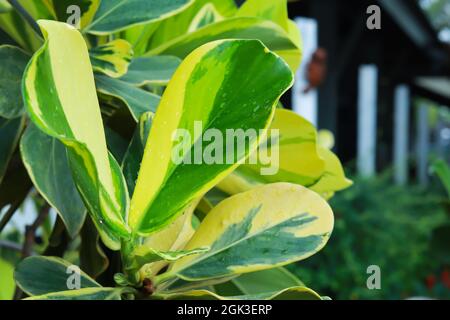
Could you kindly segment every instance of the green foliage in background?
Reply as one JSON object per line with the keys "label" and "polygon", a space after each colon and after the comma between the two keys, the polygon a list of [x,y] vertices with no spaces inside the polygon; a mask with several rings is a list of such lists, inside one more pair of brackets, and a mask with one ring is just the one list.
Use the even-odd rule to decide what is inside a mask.
{"label": "green foliage in background", "polygon": [[[291,266],[290,269],[306,283],[314,283],[322,293],[341,299],[400,299],[417,296],[439,298],[449,298],[450,289],[441,281],[441,273],[448,264],[448,242],[444,239],[435,239],[435,232],[445,225],[449,217],[449,205],[443,188],[439,185],[429,188],[414,186],[399,187],[394,185],[388,172],[379,177],[368,180],[356,179],[353,187],[338,194],[331,201],[336,217],[335,229],[329,245],[320,253],[305,263]],[[381,269],[381,290],[369,290],[365,284],[369,276],[366,272],[369,265],[378,265]],[[441,290],[431,290],[427,285],[427,279],[438,272],[436,287],[440,286]]]}

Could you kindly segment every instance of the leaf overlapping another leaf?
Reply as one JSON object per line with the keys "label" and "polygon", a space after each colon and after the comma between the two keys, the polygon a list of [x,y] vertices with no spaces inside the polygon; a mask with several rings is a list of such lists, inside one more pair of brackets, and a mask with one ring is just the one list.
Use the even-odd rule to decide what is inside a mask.
{"label": "leaf overlapping another leaf", "polygon": [[147,23],[164,19],[182,11],[192,4],[193,0],[173,0],[169,1],[163,0],[109,0],[107,1],[101,1],[92,22],[86,28],[87,32],[98,35],[107,34],[123,30],[133,26]]}
{"label": "leaf overlapping another leaf", "polygon": [[34,55],[25,72],[23,83],[24,99],[31,119],[43,132],[58,139],[67,147],[69,163],[75,183],[105,243],[112,249],[120,249],[119,236],[128,237],[129,230],[125,222],[128,209],[128,195],[125,182],[119,166],[113,157],[108,153],[95,85],[87,48],[83,38],[77,30],[66,24],[53,21],[40,20],[39,23],[46,39],[44,46]]}
{"label": "leaf overlapping another leaf", "polygon": [[186,246],[185,250],[206,246],[212,248],[206,254],[190,257],[186,257],[176,262],[165,276],[161,276],[161,282],[171,274],[190,281],[221,277],[273,268],[304,259],[316,253],[326,244],[333,228],[334,221],[332,212],[325,200],[315,193],[301,186],[287,183],[277,183],[258,187],[246,192],[238,194],[223,201],[212,210],[201,223],[198,229]]}
{"label": "leaf overlapping another leaf", "polygon": [[[186,58],[177,70],[164,93],[155,116],[145,151],[134,194],[131,203],[129,225],[140,234],[147,234],[155,231],[166,225],[194,200],[204,194],[229,173],[255,149],[261,136],[267,129],[272,119],[278,99],[292,84],[293,75],[286,63],[256,40],[223,40],[209,43],[197,49]],[[242,150],[225,150],[222,161],[213,165],[184,163],[176,164],[171,159],[173,147],[179,142],[173,140],[174,130],[185,129],[194,139],[190,144],[190,148],[194,149],[194,142],[201,137],[195,136],[194,127],[195,122],[202,122],[204,130],[215,128],[225,136],[225,130],[243,130],[254,129],[258,135]],[[227,152],[237,152],[232,163],[227,162]],[[208,143],[202,140],[203,150]]]}
{"label": "leaf overlapping another leaf", "polygon": [[70,236],[74,237],[78,234],[85,220],[86,210],[81,198],[78,193],[71,174],[65,148],[63,144],[55,138],[47,135],[31,124],[22,137],[21,142],[21,154],[23,162],[34,185],[41,194],[58,213],[66,226]]}

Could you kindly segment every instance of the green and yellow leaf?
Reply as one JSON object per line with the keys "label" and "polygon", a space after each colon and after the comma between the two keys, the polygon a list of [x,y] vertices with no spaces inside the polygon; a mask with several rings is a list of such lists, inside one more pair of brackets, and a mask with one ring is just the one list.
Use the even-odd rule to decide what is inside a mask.
{"label": "green and yellow leaf", "polygon": [[192,32],[197,30],[209,24],[220,21],[224,19],[212,3],[207,3],[204,7],[200,9],[200,10],[193,19],[188,29],[188,32]]}
{"label": "green and yellow leaf", "polygon": [[101,288],[85,288],[77,290],[68,290],[59,292],[55,292],[42,295],[34,296],[23,300],[121,300],[121,294],[123,293],[123,289],[119,288],[111,288],[103,287]]}
{"label": "green and yellow leaf", "polygon": [[[0,28],[6,33],[23,49],[28,53],[32,53],[39,48],[42,44],[42,42],[37,34],[29,25],[23,17],[15,10],[10,10],[0,14]],[[33,1],[25,0],[21,0],[20,4],[26,8],[30,14],[36,16],[35,10],[29,10],[31,9],[35,9]]]}
{"label": "green and yellow leaf", "polygon": [[[290,39],[296,46],[300,51],[302,47],[301,33],[295,22],[288,18],[287,4],[287,0],[269,0],[265,1],[251,0],[247,0],[240,8],[236,15],[238,17],[257,17],[271,21],[275,23],[288,33],[287,34]],[[287,50],[280,50],[279,53],[291,66],[294,66],[293,71],[297,69],[299,65],[297,64],[298,58],[298,51],[289,49]]]}
{"label": "green and yellow leaf", "polygon": [[351,186],[353,183],[352,181],[346,178],[344,170],[339,159],[333,152],[328,149],[319,146],[318,150],[320,157],[324,159],[325,165],[325,170],[323,175],[318,182],[311,186],[310,185],[310,189],[320,194],[327,199],[331,198],[335,192],[343,190]]}
{"label": "green and yellow leaf", "polygon": [[0,14],[3,13],[7,12],[11,10],[12,10],[12,8],[10,4],[5,0],[0,0]]}
{"label": "green and yellow leaf", "polygon": [[281,27],[287,32],[289,28],[288,25],[288,21],[287,0],[266,0],[262,1],[258,0],[246,0],[236,13],[235,17],[257,17],[269,20],[277,24]]}
{"label": "green and yellow leaf", "polygon": [[172,262],[176,261],[186,256],[208,252],[209,248],[207,247],[198,248],[190,250],[164,251],[156,250],[144,245],[137,247],[132,253],[132,257],[130,258],[134,261],[130,267],[134,269],[139,269],[145,265],[159,261]]}
{"label": "green and yellow leaf", "polygon": [[30,14],[32,18],[36,20],[41,19],[54,19],[55,17],[54,11],[52,7],[49,3],[49,0],[18,0],[18,1],[23,8]]}
{"label": "green and yellow leaf", "polygon": [[94,79],[86,45],[82,36],[75,28],[63,23],[45,20],[38,21],[46,40],[44,45],[33,57],[25,72],[23,83],[24,100],[31,119],[43,132],[60,140],[67,148],[67,154],[74,181],[106,245],[113,249],[120,249],[119,236],[128,237],[129,233],[125,220],[128,209],[128,195],[125,182],[119,166],[113,157],[108,153],[98,99],[96,93]]}
{"label": "green and yellow leaf", "polygon": [[[154,232],[168,224],[194,200],[200,197],[231,172],[257,147],[260,139],[265,133],[272,119],[278,99],[292,84],[293,78],[292,72],[282,59],[272,53],[257,40],[223,40],[209,43],[197,49],[186,58],[177,70],[165,91],[155,116],[145,151],[130,209],[129,224],[134,231],[144,235]],[[244,148],[236,148],[236,137],[232,137],[232,145],[217,154],[215,164],[206,164],[202,159],[202,152],[197,149],[200,144],[196,142],[206,129],[214,129],[224,138],[227,130],[255,131]],[[177,130],[183,130],[187,135],[173,139]],[[173,161],[173,154],[181,157],[182,163],[178,164]],[[210,144],[202,138],[201,145],[203,151]],[[222,142],[221,148],[225,147]]]}
{"label": "green and yellow leaf", "polygon": [[[237,10],[237,8],[234,0],[194,0],[193,4],[186,9],[176,15],[162,21],[141,27],[132,32],[139,37],[134,36],[135,51],[138,55],[142,55],[151,49],[159,46],[175,38],[187,33],[194,19],[205,6],[209,4],[213,5],[220,15],[224,17],[230,17],[234,15]],[[136,29],[135,27],[131,29]]]}
{"label": "green and yellow leaf", "polygon": [[91,24],[85,28],[87,32],[98,35],[107,34],[120,31],[128,28],[134,26],[162,20],[178,13],[186,9],[194,0],[173,0],[169,1],[163,0],[109,0],[107,1],[101,1],[100,5]]}
{"label": "green and yellow leaf", "polygon": [[91,63],[94,71],[103,73],[113,78],[118,78],[126,74],[133,55],[133,51],[131,45],[126,40],[118,39],[103,45],[93,48],[89,51]]}
{"label": "green and yellow leaf", "polygon": [[255,294],[232,296],[222,296],[207,290],[195,290],[177,293],[157,294],[155,295],[154,299],[171,300],[322,300],[322,298],[314,291],[306,287],[300,286],[297,287],[287,288],[277,292],[272,292]]}
{"label": "green and yellow leaf", "polygon": [[62,259],[54,257],[33,256],[25,259],[18,264],[14,273],[14,277],[17,284],[25,293],[32,296],[49,294],[55,292],[68,290],[69,277],[76,272],[80,271],[80,284],[81,288],[85,288],[100,287],[100,285],[81,270],[77,269],[74,265]]}
{"label": "green and yellow leaf", "polygon": [[201,220],[205,219],[204,218],[213,208],[214,206],[205,196],[201,198],[196,208],[195,209],[195,215]]}
{"label": "green and yellow leaf", "polygon": [[261,186],[250,191],[238,194],[223,201],[212,210],[204,220],[184,249],[188,250],[208,245],[211,249],[205,254],[187,257],[178,260],[167,273],[160,276],[159,281],[163,281],[175,275],[183,279],[191,281],[229,276],[236,274],[247,273],[281,266],[308,258],[323,248],[328,240],[332,231],[334,222],[333,213],[327,203],[317,194],[301,186],[287,183],[278,183]]}
{"label": "green and yellow leaf", "polygon": [[334,147],[335,143],[335,139],[333,134],[331,131],[324,129],[318,131],[317,140],[318,144],[322,147],[330,150]]}
{"label": "green and yellow leaf", "polygon": [[260,146],[258,154],[267,154],[272,161],[268,164],[263,163],[261,157],[258,157],[256,164],[243,164],[217,185],[218,188],[230,194],[234,194],[249,190],[257,185],[278,182],[288,182],[308,186],[315,184],[323,175],[325,168],[325,163],[318,153],[317,138],[316,130],[312,124],[292,111],[284,109],[277,109],[269,131],[267,140],[269,143]]}
{"label": "green and yellow leaf", "polygon": [[80,28],[82,29],[88,25],[92,20],[100,4],[101,0],[51,0],[56,16],[59,21],[66,22],[73,13],[68,11],[69,7],[73,5],[79,7],[81,12],[80,23]]}
{"label": "green and yellow leaf", "polygon": [[274,22],[256,17],[236,17],[210,24],[194,32],[180,35],[180,36],[164,43],[146,53],[147,56],[160,55],[160,54],[173,55],[183,58],[185,57],[196,48],[206,43],[217,40],[226,39],[257,39],[264,43],[268,48],[281,56],[290,66],[293,71],[297,70],[300,64],[302,54],[301,49],[298,45],[298,40],[291,39],[292,36],[281,27]]}
{"label": "green and yellow leaf", "polygon": [[[187,208],[183,213],[167,226],[159,231],[151,235],[144,240],[143,246],[154,250],[165,251],[175,251],[183,249],[195,232],[195,231],[192,225],[193,212],[196,205],[197,205],[197,201],[193,201],[195,202]],[[147,264],[140,269],[141,278],[153,278],[163,267],[167,266],[167,262],[163,261],[156,262]]]}

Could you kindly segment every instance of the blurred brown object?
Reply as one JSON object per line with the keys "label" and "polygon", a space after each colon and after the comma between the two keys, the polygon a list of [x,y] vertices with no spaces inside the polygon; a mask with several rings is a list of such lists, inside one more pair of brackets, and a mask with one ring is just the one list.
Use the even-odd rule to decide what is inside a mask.
{"label": "blurred brown object", "polygon": [[308,65],[306,72],[307,72],[306,76],[309,83],[308,87],[304,89],[304,93],[308,93],[311,90],[321,85],[324,81],[326,77],[327,73],[327,57],[328,55],[326,50],[322,48],[318,48],[314,53],[311,60]]}

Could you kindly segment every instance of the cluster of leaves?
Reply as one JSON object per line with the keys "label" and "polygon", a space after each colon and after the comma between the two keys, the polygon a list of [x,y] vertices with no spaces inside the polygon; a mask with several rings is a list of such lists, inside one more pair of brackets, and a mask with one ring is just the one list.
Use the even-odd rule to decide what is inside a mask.
{"label": "cluster of leaves", "polygon": [[[393,185],[391,174],[387,172],[381,176],[368,180],[355,180],[355,186],[336,195],[331,202],[335,212],[336,220],[332,240],[327,247],[313,258],[300,265],[293,265],[290,269],[306,283],[314,282],[315,288],[338,299],[398,299],[421,296],[448,299],[450,291],[447,283],[441,280],[441,276],[449,266],[448,239],[449,204],[441,186],[437,184],[427,188],[418,186],[401,187]],[[365,284],[369,275],[366,271],[370,265],[379,265],[381,272],[381,290],[369,290]],[[426,279],[435,274],[438,279],[433,289]]]}
{"label": "cluster of leaves", "polygon": [[[33,299],[107,299],[138,298],[163,299],[192,298],[237,299],[321,299],[318,295],[281,267],[308,258],[324,247],[333,229],[333,214],[325,199],[350,185],[336,156],[329,150],[319,145],[315,128],[293,112],[277,108],[279,98],[293,84],[293,75],[301,60],[300,35],[293,22],[288,19],[286,1],[247,0],[239,9],[232,0],[107,0],[75,0],[67,1],[35,0],[18,2],[23,7],[6,9],[0,16],[0,27],[15,45],[1,45],[0,90],[1,141],[0,174],[2,192],[0,206],[18,207],[33,187],[57,213],[58,217],[42,255],[24,259],[15,269],[15,279],[19,287]],[[204,130],[214,128],[224,135],[227,129],[243,130],[254,129],[258,134],[242,149],[233,144],[233,161],[229,163],[225,147],[221,164],[175,164],[170,157],[176,141],[171,138],[176,129],[184,129],[197,139],[194,128],[196,120],[204,123]],[[269,152],[280,152],[280,171],[272,176],[260,176],[261,163],[249,165],[242,164],[259,146],[271,128],[279,130],[278,144],[269,146]],[[68,290],[66,270],[75,262],[79,262],[83,270],[80,290]],[[81,8],[80,30],[68,25],[66,9],[71,3]],[[192,150],[197,142],[192,140],[186,150]],[[67,256],[71,248],[75,256]]]}

